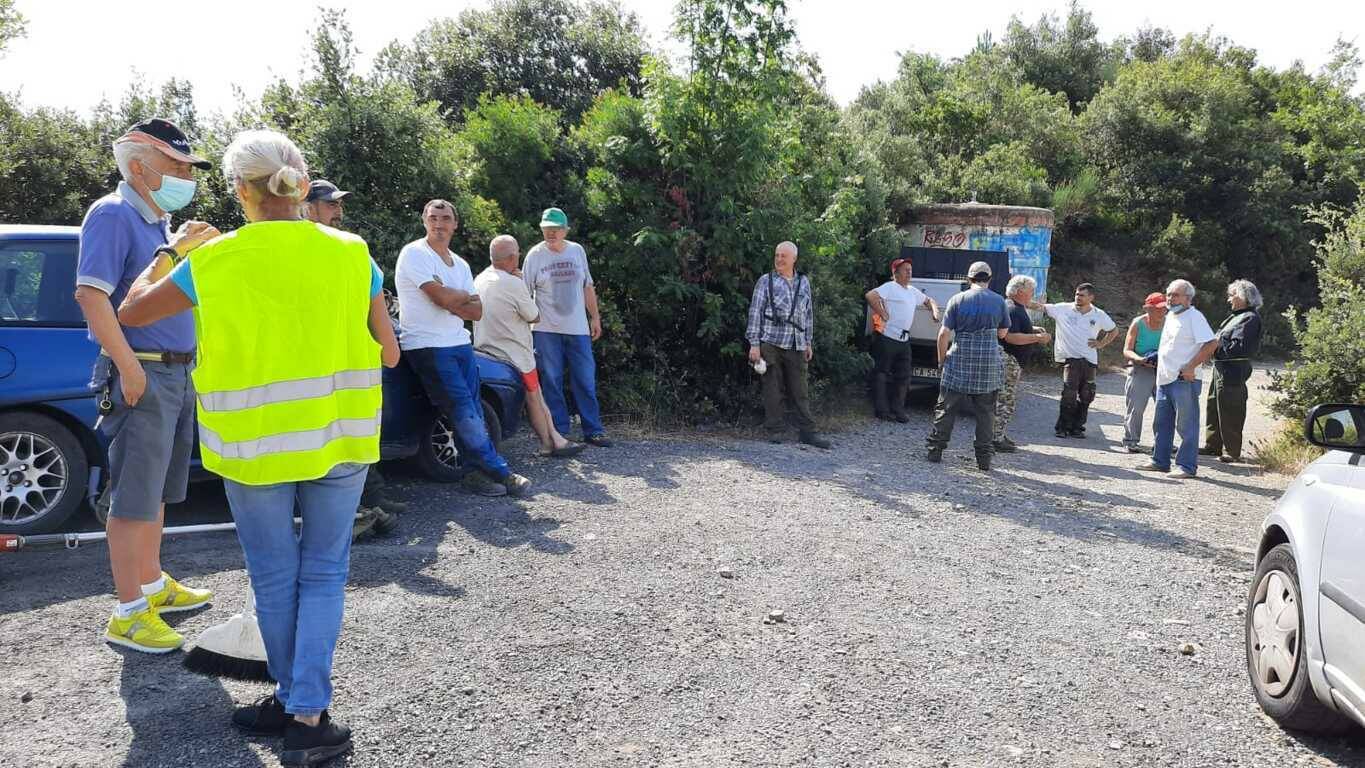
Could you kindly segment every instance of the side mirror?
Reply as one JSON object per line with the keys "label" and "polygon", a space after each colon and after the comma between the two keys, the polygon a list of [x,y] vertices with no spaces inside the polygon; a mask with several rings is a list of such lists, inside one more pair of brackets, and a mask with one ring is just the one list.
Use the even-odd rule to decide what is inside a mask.
{"label": "side mirror", "polygon": [[1312,408],[1307,415],[1305,427],[1305,435],[1309,443],[1323,448],[1365,453],[1365,405],[1333,404],[1322,404]]}

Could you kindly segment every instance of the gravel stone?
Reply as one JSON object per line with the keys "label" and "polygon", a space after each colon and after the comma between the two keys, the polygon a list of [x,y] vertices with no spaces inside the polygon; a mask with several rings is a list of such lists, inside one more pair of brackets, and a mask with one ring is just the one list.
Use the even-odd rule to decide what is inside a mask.
{"label": "gravel stone", "polygon": [[[1133,472],[1134,456],[1120,452],[1123,378],[1103,372],[1084,441],[1052,437],[1060,385],[1054,374],[1026,376],[1012,435],[1022,450],[997,456],[988,477],[974,468],[971,418],[962,418],[941,465],[921,461],[929,407],[919,403],[907,425],[867,420],[836,432],[832,451],[807,451],[721,431],[645,438],[612,424],[620,449],[592,450],[569,462],[538,460],[527,428],[503,444],[504,456],[537,486],[533,500],[477,498],[395,466],[383,468],[393,496],[411,505],[394,536],[355,544],[330,713],[355,731],[355,752],[333,764],[341,768],[467,765],[500,768],[730,768],[960,768],[997,765],[1138,768],[1267,768],[1365,765],[1365,736],[1317,737],[1284,732],[1259,713],[1246,678],[1242,615],[1261,518],[1289,482],[1248,465],[1201,464],[1198,480],[1178,483]],[[262,767],[278,765],[278,741],[242,738],[228,723],[232,708],[262,696],[269,686],[201,677],[181,669],[179,653],[155,658],[96,641],[113,604],[104,546],[0,554],[0,720],[0,766]],[[210,609],[173,615],[169,622],[190,639],[240,609],[246,589],[241,553],[233,534],[166,538],[162,563],[175,578],[217,593]],[[220,487],[204,482],[166,513],[172,525],[228,520]],[[800,617],[800,622],[753,626],[773,605]],[[718,563],[743,574],[715,598]],[[1264,437],[1270,421],[1258,412],[1248,423],[1248,437]],[[1253,409],[1263,407],[1265,376],[1253,378]],[[1204,647],[1193,659],[1178,655],[1181,642]]]}

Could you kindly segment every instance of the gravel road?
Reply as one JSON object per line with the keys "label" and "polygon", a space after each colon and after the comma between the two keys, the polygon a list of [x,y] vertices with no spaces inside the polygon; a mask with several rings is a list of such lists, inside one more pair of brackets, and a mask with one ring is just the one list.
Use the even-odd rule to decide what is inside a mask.
{"label": "gravel road", "polygon": [[[395,493],[412,505],[397,536],[356,546],[345,626],[336,661],[335,716],[356,728],[356,752],[333,764],[348,766],[1230,766],[1365,765],[1365,735],[1323,740],[1284,733],[1259,714],[1245,678],[1240,613],[1260,521],[1288,481],[1245,466],[1206,466],[1188,483],[1139,475],[1115,445],[1121,433],[1121,376],[1101,375],[1088,441],[1053,439],[1057,386],[1053,377],[1028,377],[1014,436],[1029,445],[985,477],[973,468],[969,419],[962,422],[942,466],[921,460],[929,413],[921,406],[908,426],[873,422],[838,435],[832,452],[727,437],[630,439],[567,464],[534,459],[523,434],[507,450],[540,490],[529,502],[475,499],[451,487],[398,476]],[[105,549],[0,554],[0,766],[274,766],[278,743],[242,739],[228,725],[229,708],[265,693],[265,686],[213,680],[183,672],[176,657],[148,657],[97,641],[111,601]],[[191,637],[236,609],[245,587],[240,551],[230,533],[166,541],[165,564],[178,578],[218,591],[213,608],[171,620]],[[222,494],[208,484],[172,516],[222,516]]]}

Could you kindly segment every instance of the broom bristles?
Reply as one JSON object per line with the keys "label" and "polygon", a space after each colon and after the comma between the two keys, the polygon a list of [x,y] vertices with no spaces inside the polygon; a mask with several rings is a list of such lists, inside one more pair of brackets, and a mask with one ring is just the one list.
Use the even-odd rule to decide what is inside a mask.
{"label": "broom bristles", "polygon": [[266,661],[238,658],[213,651],[197,645],[184,655],[184,666],[189,670],[197,673],[215,677],[222,677],[245,681],[275,682],[269,673]]}
{"label": "broom bristles", "polygon": [[272,681],[267,666],[266,653],[254,612],[237,613],[223,623],[210,627],[201,633],[194,647],[185,656],[185,666],[193,671],[212,676],[227,677],[244,680]]}

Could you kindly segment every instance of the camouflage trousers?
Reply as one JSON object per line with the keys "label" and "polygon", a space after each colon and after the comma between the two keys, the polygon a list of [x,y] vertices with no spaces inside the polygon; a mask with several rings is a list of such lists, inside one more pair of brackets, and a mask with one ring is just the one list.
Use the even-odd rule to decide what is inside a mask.
{"label": "camouflage trousers", "polygon": [[995,408],[994,431],[994,440],[1000,442],[1006,435],[1006,430],[1016,412],[1017,398],[1017,392],[1022,373],[1021,367],[1014,355],[1001,351],[1004,362],[1005,381],[997,396]]}

